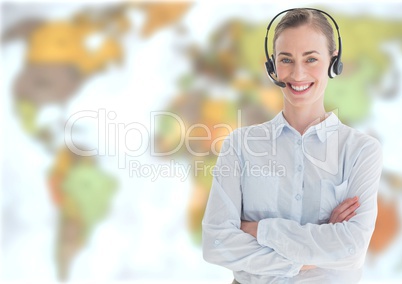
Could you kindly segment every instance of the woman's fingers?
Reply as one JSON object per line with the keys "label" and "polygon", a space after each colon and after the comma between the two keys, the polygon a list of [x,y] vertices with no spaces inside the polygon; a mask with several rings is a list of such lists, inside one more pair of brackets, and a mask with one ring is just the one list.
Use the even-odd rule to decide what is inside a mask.
{"label": "woman's fingers", "polygon": [[357,196],[355,197],[346,199],[333,210],[330,218],[329,223],[334,223],[346,221],[353,217],[355,213],[355,211],[360,205],[358,202],[358,198]]}
{"label": "woman's fingers", "polygon": [[352,212],[352,213],[348,215],[345,219],[345,221],[349,221],[349,219],[350,219],[356,215],[356,212]]}

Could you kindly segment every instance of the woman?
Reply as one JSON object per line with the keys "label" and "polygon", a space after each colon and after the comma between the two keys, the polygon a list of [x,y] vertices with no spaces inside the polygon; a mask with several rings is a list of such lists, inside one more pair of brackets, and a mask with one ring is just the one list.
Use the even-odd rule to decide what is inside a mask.
{"label": "woman", "polygon": [[327,113],[324,108],[324,94],[328,79],[328,70],[332,58],[337,55],[332,28],[324,14],[312,9],[293,9],[284,16],[275,29],[274,42],[274,58],[277,80],[283,84],[282,90],[284,101],[283,110],[274,119],[263,124],[237,129],[224,141],[215,169],[211,191],[203,221],[203,246],[204,258],[209,262],[226,267],[234,272],[235,279],[233,283],[357,283],[361,277],[362,267],[375,223],[377,212],[376,202],[382,163],[381,147],[378,141],[341,123],[334,113]]}

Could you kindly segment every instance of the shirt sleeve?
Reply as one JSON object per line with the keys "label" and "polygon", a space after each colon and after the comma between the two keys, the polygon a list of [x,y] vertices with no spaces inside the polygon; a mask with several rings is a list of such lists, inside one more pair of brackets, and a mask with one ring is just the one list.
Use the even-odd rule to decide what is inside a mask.
{"label": "shirt sleeve", "polygon": [[232,134],[224,141],[221,152],[215,167],[211,191],[202,223],[203,232],[202,241],[204,259],[209,262],[226,267],[233,271],[244,271],[252,274],[263,275],[274,275],[290,277],[298,274],[302,265],[295,262],[277,253],[271,248],[260,245],[254,237],[240,230],[242,203],[240,161],[234,147],[230,144],[234,142]]}
{"label": "shirt sleeve", "polygon": [[276,218],[261,220],[258,225],[257,240],[259,244],[270,247],[283,256],[300,263],[315,265],[323,268],[334,269],[353,269],[360,268],[363,264],[371,237],[374,230],[377,213],[377,195],[382,168],[382,153],[380,143],[372,138],[372,142],[362,147],[351,171],[348,182],[348,197],[358,196],[361,205],[356,211],[356,215],[348,221],[332,224],[311,224],[301,225],[295,221]]}

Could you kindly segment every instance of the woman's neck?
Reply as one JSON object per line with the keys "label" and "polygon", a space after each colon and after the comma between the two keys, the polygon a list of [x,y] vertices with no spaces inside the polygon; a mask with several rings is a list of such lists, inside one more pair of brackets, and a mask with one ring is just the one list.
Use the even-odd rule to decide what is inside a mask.
{"label": "woman's neck", "polygon": [[283,109],[283,114],[288,123],[294,128],[302,135],[306,132],[308,128],[321,122],[325,120],[328,116],[323,106],[319,108],[307,107],[302,107],[298,108],[294,107],[286,107],[286,104]]}

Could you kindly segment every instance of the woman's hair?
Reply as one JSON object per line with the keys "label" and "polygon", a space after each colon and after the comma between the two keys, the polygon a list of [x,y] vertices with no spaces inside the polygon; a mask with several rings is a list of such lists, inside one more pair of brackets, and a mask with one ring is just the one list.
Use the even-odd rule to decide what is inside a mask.
{"label": "woman's hair", "polygon": [[288,12],[285,15],[280,21],[276,27],[273,42],[273,46],[274,54],[276,54],[275,44],[277,39],[281,33],[285,30],[289,28],[295,28],[306,24],[311,26],[322,33],[327,39],[329,53],[331,57],[336,49],[333,28],[329,23],[326,17],[320,12],[314,10],[304,9],[296,9]]}

